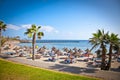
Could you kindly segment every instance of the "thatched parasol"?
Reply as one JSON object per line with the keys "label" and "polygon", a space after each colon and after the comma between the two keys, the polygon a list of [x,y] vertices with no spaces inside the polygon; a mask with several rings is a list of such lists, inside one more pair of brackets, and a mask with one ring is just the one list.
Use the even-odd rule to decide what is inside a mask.
{"label": "thatched parasol", "polygon": [[80,49],[77,51],[80,53],[84,52]]}
{"label": "thatched parasol", "polygon": [[10,48],[11,47],[7,46],[3,49],[6,50],[8,51]]}
{"label": "thatched parasol", "polygon": [[88,52],[92,52],[87,48],[85,51],[88,53]]}
{"label": "thatched parasol", "polygon": [[12,50],[16,50],[15,51],[20,49],[17,47],[16,47]]}
{"label": "thatched parasol", "polygon": [[58,49],[56,47],[52,47],[52,51],[56,51]]}
{"label": "thatched parasol", "polygon": [[68,52],[69,51],[68,48],[63,48],[63,51]]}
{"label": "thatched parasol", "polygon": [[39,49],[38,52],[42,54],[46,51],[45,50],[43,47]]}
{"label": "thatched parasol", "polygon": [[75,51],[79,50],[75,47],[72,49]]}
{"label": "thatched parasol", "polygon": [[71,49],[70,49],[68,53],[70,53],[72,56],[73,52]]}
{"label": "thatched parasol", "polygon": [[74,56],[79,56],[77,57],[81,56],[81,53],[77,51],[75,51],[74,54]]}
{"label": "thatched parasol", "polygon": [[46,46],[44,46],[41,48],[47,49]]}
{"label": "thatched parasol", "polygon": [[16,50],[15,51],[17,55],[18,53],[17,49],[18,50],[21,48],[16,47],[12,50]]}
{"label": "thatched parasol", "polygon": [[55,54],[60,55],[64,54],[58,49],[59,50],[56,50]]}

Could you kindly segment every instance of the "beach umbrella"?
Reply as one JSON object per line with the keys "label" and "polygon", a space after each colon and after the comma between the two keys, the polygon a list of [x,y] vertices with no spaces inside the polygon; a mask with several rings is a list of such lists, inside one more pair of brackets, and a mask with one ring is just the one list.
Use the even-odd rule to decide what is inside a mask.
{"label": "beach umbrella", "polygon": [[36,52],[42,53],[42,55],[45,51],[45,49],[43,47],[41,48]]}
{"label": "beach umbrella", "polygon": [[69,51],[68,48],[63,48],[64,51],[67,52]]}
{"label": "beach umbrella", "polygon": [[85,50],[87,53],[91,52],[88,48]]}
{"label": "beach umbrella", "polygon": [[74,51],[74,56],[81,56],[81,53],[80,53],[76,51],[75,53]]}
{"label": "beach umbrella", "polygon": [[6,50],[8,51],[10,48],[7,46],[3,49]]}
{"label": "beach umbrella", "polygon": [[55,54],[60,55],[64,54],[58,49],[59,50],[56,50]]}
{"label": "beach umbrella", "polygon": [[16,50],[15,51],[19,49],[20,48],[16,47],[12,50]]}
{"label": "beach umbrella", "polygon": [[41,51],[42,48],[39,48],[38,51]]}
{"label": "beach umbrella", "polygon": [[80,49],[77,51],[80,53],[84,52]]}
{"label": "beach umbrella", "polygon": [[46,49],[46,46],[43,46],[44,49]]}
{"label": "beach umbrella", "polygon": [[19,50],[20,49],[23,49],[25,47],[20,46]]}
{"label": "beach umbrella", "polygon": [[16,47],[12,50],[15,50],[16,53],[18,53],[18,51],[16,51],[20,49],[17,47]]}
{"label": "beach umbrella", "polygon": [[28,46],[24,46],[25,50],[27,47]]}
{"label": "beach umbrella", "polygon": [[55,54],[59,54],[59,49],[55,51]]}
{"label": "beach umbrella", "polygon": [[85,50],[86,52],[84,55],[88,57],[90,57],[88,56],[93,54],[91,52],[88,48]]}
{"label": "beach umbrella", "polygon": [[56,51],[58,49],[56,47],[52,47],[52,51]]}
{"label": "beach umbrella", "polygon": [[28,47],[26,48],[26,52],[30,54],[31,53],[31,49],[32,48]]}
{"label": "beach umbrella", "polygon": [[74,51],[78,51],[77,50],[76,46],[75,48],[73,48]]}
{"label": "beach umbrella", "polygon": [[68,53],[73,54],[73,51],[70,49]]}

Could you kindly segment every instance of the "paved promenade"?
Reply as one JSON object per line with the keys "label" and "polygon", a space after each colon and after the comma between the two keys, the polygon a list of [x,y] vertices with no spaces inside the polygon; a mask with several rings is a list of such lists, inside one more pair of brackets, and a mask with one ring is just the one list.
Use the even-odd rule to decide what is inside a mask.
{"label": "paved promenade", "polygon": [[119,77],[120,79],[120,69],[113,69],[110,71],[102,71],[96,68],[88,68],[90,67],[86,68],[82,67],[72,66],[68,64],[62,64],[53,62],[43,61],[39,59],[40,60],[36,60],[34,61],[30,59],[27,59],[23,57],[13,57],[6,55],[0,55],[0,58],[4,58],[4,59],[19,63],[25,64],[38,67],[48,69],[60,71],[72,73],[77,74],[84,75],[93,76],[98,78],[102,78],[104,80],[120,80]]}

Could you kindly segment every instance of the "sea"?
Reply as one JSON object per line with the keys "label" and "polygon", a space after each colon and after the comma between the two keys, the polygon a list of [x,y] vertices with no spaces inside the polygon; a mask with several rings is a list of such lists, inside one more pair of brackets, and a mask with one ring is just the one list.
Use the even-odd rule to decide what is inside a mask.
{"label": "sea", "polygon": [[[39,48],[44,46],[48,49],[50,50],[52,47],[55,47],[60,50],[63,50],[63,48],[73,49],[74,48],[80,49],[84,51],[87,49],[91,49],[92,47],[92,46],[89,42],[89,40],[36,40],[36,44],[35,45],[39,47]],[[17,45],[21,46],[25,46],[32,47],[32,43],[20,43]],[[93,53],[98,49],[96,48],[92,50]]]}

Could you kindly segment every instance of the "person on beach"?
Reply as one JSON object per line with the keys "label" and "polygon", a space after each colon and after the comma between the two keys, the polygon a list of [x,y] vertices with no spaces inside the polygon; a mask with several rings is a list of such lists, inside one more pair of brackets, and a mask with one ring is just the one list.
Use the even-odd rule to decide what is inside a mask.
{"label": "person on beach", "polygon": [[71,54],[68,52],[67,55],[69,58]]}
{"label": "person on beach", "polygon": [[68,64],[72,63],[71,62],[71,59],[69,57],[65,59],[65,63]]}
{"label": "person on beach", "polygon": [[51,52],[49,54],[50,56],[54,56],[55,53],[52,49]]}

